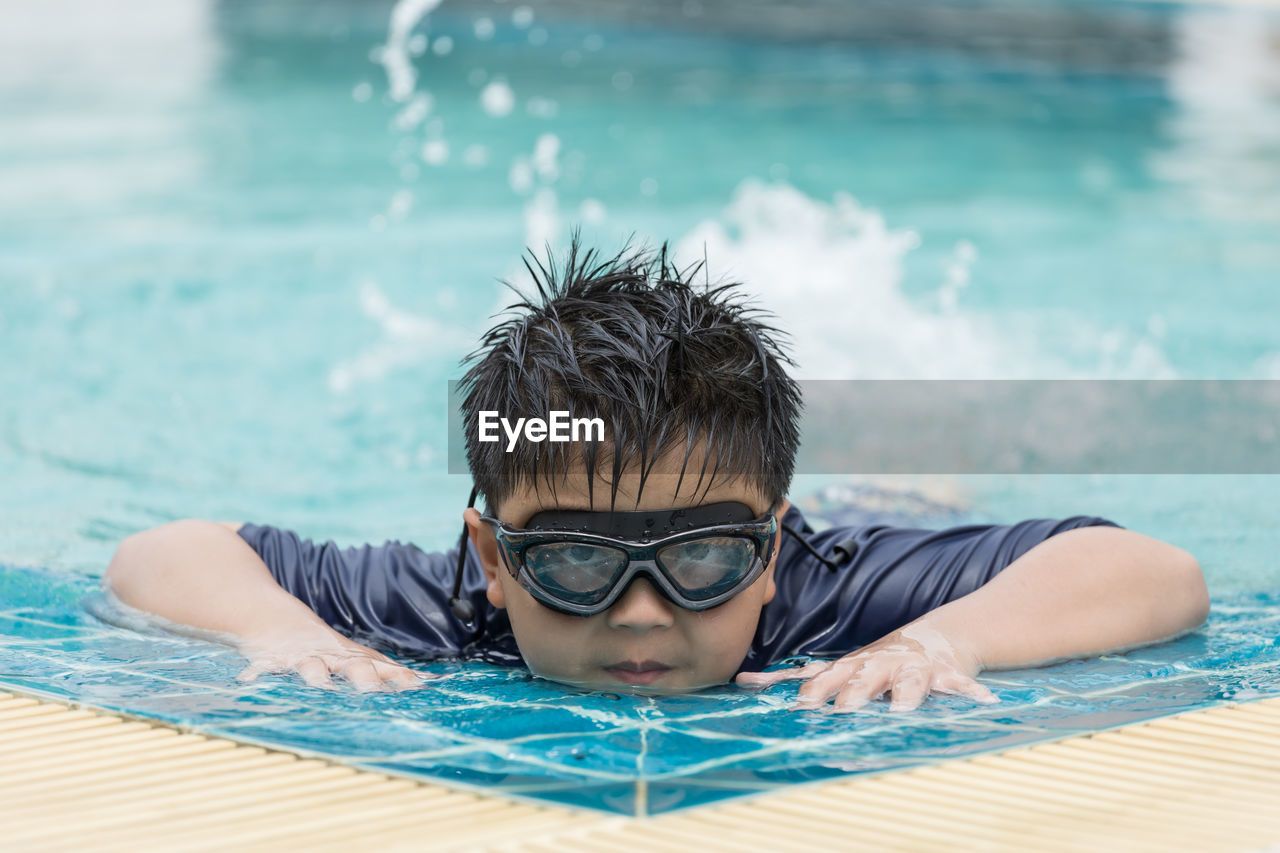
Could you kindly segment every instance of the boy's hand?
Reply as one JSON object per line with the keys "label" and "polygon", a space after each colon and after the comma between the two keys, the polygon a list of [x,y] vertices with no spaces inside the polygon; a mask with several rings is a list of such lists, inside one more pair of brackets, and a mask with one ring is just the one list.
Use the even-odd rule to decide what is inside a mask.
{"label": "boy's hand", "polygon": [[379,691],[411,689],[440,676],[417,672],[393,661],[386,655],[348,639],[326,627],[323,634],[306,639],[298,637],[264,637],[246,641],[241,647],[242,653],[249,658],[249,665],[237,676],[240,681],[251,682],[264,673],[297,673],[310,686],[323,689],[336,689],[332,675],[338,675],[359,691]]}
{"label": "boy's hand", "polygon": [[966,695],[983,704],[999,702],[998,698],[972,677],[981,669],[971,656],[962,655],[938,632],[917,624],[909,625],[835,661],[816,661],[804,666],[767,672],[738,674],[736,684],[765,688],[781,680],[809,679],[800,689],[796,708],[809,709],[820,707],[835,696],[835,712],[852,712],[888,692],[892,696],[890,711],[913,711],[931,692]]}

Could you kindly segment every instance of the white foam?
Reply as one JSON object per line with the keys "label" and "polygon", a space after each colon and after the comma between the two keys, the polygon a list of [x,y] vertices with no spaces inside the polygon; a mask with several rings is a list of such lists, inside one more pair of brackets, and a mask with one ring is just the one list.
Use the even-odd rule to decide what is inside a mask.
{"label": "white foam", "polygon": [[379,324],[383,333],[380,339],[353,357],[339,363],[329,372],[328,385],[333,394],[347,393],[356,386],[380,380],[394,369],[421,364],[427,357],[461,349],[473,343],[457,331],[426,316],[418,316],[393,306],[376,282],[369,280],[360,285],[359,300],[362,313]]}
{"label": "white foam", "polygon": [[708,258],[713,276],[743,281],[778,318],[777,324],[789,334],[799,367],[796,375],[803,378],[952,378],[1169,377],[1175,374],[1154,341],[1084,325],[1063,332],[1064,339],[1087,343],[1087,353],[1048,352],[1041,344],[1041,332],[1028,323],[1010,323],[962,308],[960,297],[979,261],[976,248],[962,241],[954,250],[952,261],[932,300],[912,300],[903,290],[904,260],[921,242],[913,229],[889,227],[879,212],[862,207],[848,194],[838,193],[830,203],[813,199],[785,183],[766,184],[753,179],[741,183],[722,216],[700,223],[678,242],[675,255],[683,264]]}
{"label": "white foam", "polygon": [[534,20],[534,12],[532,8],[526,5],[522,5],[513,10],[511,18],[513,25],[524,30],[531,26]]}
{"label": "white foam", "polygon": [[491,116],[498,117],[503,117],[507,115],[513,110],[515,103],[515,95],[511,88],[504,80],[494,80],[484,87],[480,95],[480,103],[485,112]]}
{"label": "white foam", "polygon": [[437,166],[441,165],[447,161],[450,153],[448,143],[441,139],[434,139],[426,141],[421,150],[421,158],[430,165]]}
{"label": "white foam", "polygon": [[396,129],[407,132],[412,130],[420,124],[430,113],[434,105],[434,98],[428,93],[418,93],[398,112],[394,120]]}
{"label": "white foam", "polygon": [[524,215],[525,221],[525,245],[540,253],[545,246],[557,246],[557,239],[561,233],[561,226],[556,192],[549,188],[545,187],[536,191],[525,207]]}
{"label": "white foam", "polygon": [[1255,361],[1250,374],[1251,378],[1274,380],[1280,380],[1280,350],[1267,354]]}
{"label": "white foam", "polygon": [[1153,173],[1184,190],[1192,203],[1215,217],[1230,220],[1252,219],[1273,222],[1280,221],[1280,175],[1275,168],[1275,140],[1280,138],[1280,111],[1277,107],[1277,95],[1280,91],[1280,67],[1275,47],[1280,36],[1280,22],[1266,9],[1237,5],[1218,8],[1187,8],[1172,18],[1171,38],[1176,53],[1166,72],[1169,98],[1173,105],[1162,136],[1168,141],[1149,156]]}
{"label": "white foam", "polygon": [[378,54],[378,60],[383,66],[387,75],[391,96],[396,102],[405,102],[413,94],[417,80],[417,72],[411,60],[409,45],[414,30],[423,19],[440,4],[441,0],[398,0],[391,14],[386,42]]}
{"label": "white foam", "polygon": [[520,156],[514,159],[509,169],[508,182],[512,191],[520,195],[530,192],[534,184],[534,170],[529,158]]}
{"label": "white foam", "polygon": [[388,219],[393,220],[400,220],[405,218],[412,209],[414,202],[414,196],[409,190],[399,190],[393,194],[388,206],[387,215]]}
{"label": "white foam", "polygon": [[587,198],[580,203],[578,214],[580,219],[587,225],[598,225],[604,222],[607,217],[607,209],[603,203],[597,199],[593,198]]}
{"label": "white foam", "polygon": [[539,179],[548,183],[556,182],[559,176],[559,169],[558,160],[561,146],[558,136],[549,133],[540,135],[535,144],[532,160],[533,167]]}
{"label": "white foam", "polygon": [[526,112],[530,115],[537,118],[546,119],[554,118],[558,114],[559,106],[556,101],[548,98],[535,96],[528,99],[525,104]]}

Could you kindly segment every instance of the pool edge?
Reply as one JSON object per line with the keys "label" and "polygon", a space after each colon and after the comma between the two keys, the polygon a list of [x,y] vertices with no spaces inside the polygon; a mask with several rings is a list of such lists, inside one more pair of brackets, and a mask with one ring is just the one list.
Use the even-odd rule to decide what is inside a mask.
{"label": "pool edge", "polygon": [[1111,729],[911,768],[798,786],[649,818],[627,818],[522,801],[357,769],[342,764],[183,730],[164,723],[49,700],[0,683],[0,836],[15,849],[80,849],[91,839],[95,850],[329,848],[561,850],[568,849],[771,848],[794,849],[839,845],[840,849],[1134,850],[1254,850],[1280,842],[1280,809],[1265,807],[1280,801],[1280,697],[1221,705]]}

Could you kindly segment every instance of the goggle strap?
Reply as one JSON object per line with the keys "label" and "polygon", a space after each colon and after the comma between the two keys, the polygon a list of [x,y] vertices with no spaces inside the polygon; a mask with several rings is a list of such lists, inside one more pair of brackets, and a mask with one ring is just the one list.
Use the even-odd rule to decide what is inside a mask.
{"label": "goggle strap", "polygon": [[[468,601],[461,599],[460,595],[463,576],[468,538],[468,527],[464,524],[459,542],[457,563],[454,581],[451,595],[448,601],[449,606],[455,617],[466,624],[471,624],[475,618],[475,607]],[[478,495],[478,488],[473,485],[468,500],[467,509],[474,508],[475,502]]]}
{"label": "goggle strap", "polygon": [[[796,530],[785,524],[780,524],[781,529],[790,535],[807,551],[814,557],[820,561],[831,571],[837,571],[840,564],[825,557],[819,552]],[[839,543],[843,545],[847,543]]]}

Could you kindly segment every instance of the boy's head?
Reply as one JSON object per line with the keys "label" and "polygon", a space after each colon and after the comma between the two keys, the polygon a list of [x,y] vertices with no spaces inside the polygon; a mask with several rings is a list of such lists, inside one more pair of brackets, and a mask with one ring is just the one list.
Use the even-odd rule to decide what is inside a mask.
{"label": "boy's head", "polygon": [[[514,314],[487,332],[463,380],[463,419],[469,467],[492,522],[469,509],[467,524],[489,579],[489,601],[508,610],[517,643],[533,673],[586,686],[650,685],[662,689],[692,689],[732,677],[748,650],[762,608],[773,597],[772,558],[777,552],[776,521],[783,512],[798,442],[799,390],[784,368],[790,363],[758,311],[746,306],[733,285],[698,285],[701,267],[678,270],[660,253],[626,251],[608,261],[579,249],[575,242],[563,264],[531,263],[536,293],[513,306]],[[509,422],[567,411],[572,419],[600,419],[603,440],[552,441],[523,438],[480,441],[480,416],[486,411]]]}

